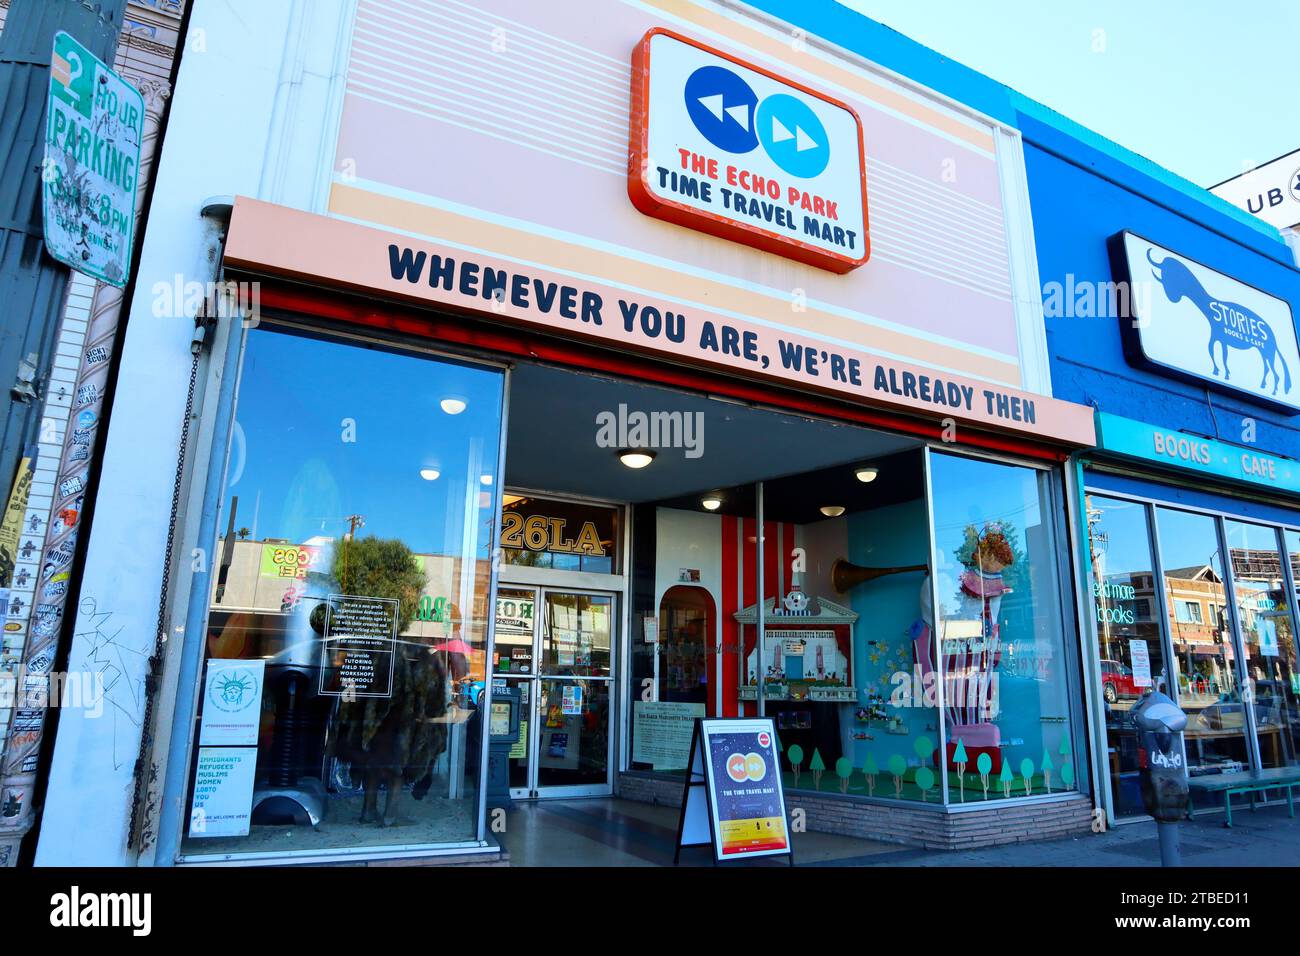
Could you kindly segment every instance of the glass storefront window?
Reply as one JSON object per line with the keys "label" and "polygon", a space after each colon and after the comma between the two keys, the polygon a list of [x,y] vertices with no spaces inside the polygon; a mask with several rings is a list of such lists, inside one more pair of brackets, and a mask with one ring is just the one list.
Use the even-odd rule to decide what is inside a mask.
{"label": "glass storefront window", "polygon": [[224,531],[217,542],[183,853],[189,855],[315,851],[457,843],[478,839],[479,695],[486,679],[487,607],[504,376],[497,370],[261,328],[249,334],[242,372],[233,449],[222,499]]}
{"label": "glass storefront window", "polygon": [[1166,682],[1163,642],[1155,591],[1154,559],[1146,504],[1091,494],[1085,496],[1091,565],[1090,601],[1100,654],[1101,691],[1107,735],[1107,760],[1110,772],[1114,811],[1117,816],[1144,815],[1146,811],[1139,790],[1139,757],[1136,731],[1129,719],[1131,709],[1143,693]]}
{"label": "glass storefront window", "polygon": [[1296,720],[1294,680],[1295,641],[1292,626],[1291,601],[1288,597],[1276,529],[1228,519],[1225,523],[1225,534],[1231,558],[1238,619],[1243,641],[1245,674],[1249,678],[1254,700],[1254,713],[1261,765],[1265,769],[1296,763],[1294,734]]}
{"label": "glass storefront window", "polygon": [[[764,712],[776,721],[786,788],[941,805],[939,714],[933,692],[934,676],[929,653],[934,639],[928,596],[929,550],[923,455],[919,449],[871,460],[877,476],[865,484],[856,475],[860,461],[848,460],[828,468],[771,479],[763,483],[764,514],[772,521],[766,536],[764,627],[764,671],[769,674]],[[756,606],[741,612],[747,653],[757,645]],[[846,451],[871,439],[862,431],[839,441]],[[767,580],[784,569],[785,585]],[[802,559],[792,562],[794,548]]]}
{"label": "glass storefront window", "polygon": [[1180,707],[1188,714],[1185,740],[1189,775],[1236,771],[1250,768],[1245,718],[1237,674],[1216,518],[1158,506],[1156,513],[1165,595],[1169,610],[1173,655],[1171,663]]}
{"label": "glass storefront window", "polygon": [[[496,676],[508,687],[527,683],[537,721],[579,716],[562,697],[573,681],[597,712],[582,723],[529,728],[535,748],[511,751],[511,787],[527,796],[532,791],[598,785],[605,777],[584,756],[602,750],[603,707],[623,721],[622,767],[628,772],[681,775],[687,768],[693,721],[701,716],[769,716],[775,724],[783,779],[788,789],[934,806],[1076,791],[1082,766],[1074,747],[1066,635],[1075,631],[1060,601],[1064,572],[1057,526],[1063,519],[1052,470],[935,454],[933,505],[927,498],[927,448],[914,438],[661,388],[522,363],[513,371],[505,508],[520,515],[501,527],[506,554],[499,574]],[[614,563],[614,624],[608,629],[580,592],[604,590],[579,545],[615,540],[616,523],[582,534],[586,496],[629,502],[625,569]],[[620,450],[628,441],[591,441],[590,425],[616,410],[631,432],[635,417],[680,424],[679,440],[652,442],[654,454],[632,468]],[[550,774],[545,761],[561,759],[544,741],[551,730],[585,755]],[[939,698],[945,669],[955,678],[946,691],[956,733],[945,740]],[[935,614],[931,556],[938,545],[940,607]],[[609,685],[605,641],[621,641]],[[573,502],[563,514],[529,488]],[[590,664],[581,651],[586,634],[592,636]],[[571,635],[561,654],[558,633]]]}
{"label": "glass storefront window", "polygon": [[1019,796],[1076,789],[1079,767],[1071,730],[1071,704],[1058,559],[1063,550],[1055,525],[1057,509],[1050,473],[1038,469],[940,453],[930,454],[938,636],[936,656],[943,683],[950,801]]}
{"label": "glass storefront window", "polygon": [[[1284,699],[1283,710],[1284,734],[1294,761],[1300,758],[1300,654],[1294,632],[1290,631],[1285,636],[1286,643],[1279,636],[1279,651],[1276,661],[1270,662],[1281,685],[1280,692]],[[1300,531],[1286,530],[1283,534],[1290,567],[1293,586],[1300,590]],[[1290,596],[1292,607],[1298,609],[1297,600],[1300,596],[1299,591]]]}

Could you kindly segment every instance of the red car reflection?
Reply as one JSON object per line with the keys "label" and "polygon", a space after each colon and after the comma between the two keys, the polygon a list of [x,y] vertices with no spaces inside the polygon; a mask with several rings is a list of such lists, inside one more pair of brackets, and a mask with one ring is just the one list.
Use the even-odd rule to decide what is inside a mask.
{"label": "red car reflection", "polygon": [[1117,661],[1111,660],[1102,660],[1100,664],[1103,687],[1103,696],[1108,703],[1114,703],[1120,698],[1136,698],[1141,696],[1142,690],[1135,684],[1132,672],[1130,668]]}

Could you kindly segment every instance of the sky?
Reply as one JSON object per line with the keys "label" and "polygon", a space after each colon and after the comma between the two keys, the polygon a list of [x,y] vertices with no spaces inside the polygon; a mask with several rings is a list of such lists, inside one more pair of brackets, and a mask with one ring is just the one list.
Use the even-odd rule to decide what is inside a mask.
{"label": "sky", "polygon": [[837,0],[917,41],[1019,91],[1199,185],[1208,187],[1300,147],[1300,101],[1296,80],[1300,34],[1300,2],[1294,0]]}
{"label": "sky", "polygon": [[[360,513],[366,521],[358,537],[399,538],[418,554],[460,554],[467,489],[478,497],[486,490],[480,474],[494,472],[503,385],[500,371],[300,336],[260,331],[250,337],[241,380],[237,432],[226,494],[239,497],[235,528],[249,527],[252,539],[282,538],[299,544],[316,535],[338,539],[349,527],[347,516]],[[446,396],[462,399],[465,410],[448,416],[439,405]],[[424,480],[421,469],[436,469],[437,478]]]}

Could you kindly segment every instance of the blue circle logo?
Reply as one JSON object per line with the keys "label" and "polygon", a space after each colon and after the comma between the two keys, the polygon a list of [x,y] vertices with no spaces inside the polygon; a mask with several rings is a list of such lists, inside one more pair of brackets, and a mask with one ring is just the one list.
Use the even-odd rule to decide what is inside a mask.
{"label": "blue circle logo", "polygon": [[757,110],[755,123],[758,137],[769,156],[783,170],[793,176],[805,179],[815,177],[825,170],[830,158],[829,141],[825,128],[813,110],[799,98],[785,94],[775,94],[764,99]]}
{"label": "blue circle logo", "polygon": [[752,151],[758,143],[754,125],[757,96],[750,86],[735,73],[722,67],[710,65],[698,68],[688,78],[684,88],[687,111],[697,130],[715,147],[730,153],[742,154]]}

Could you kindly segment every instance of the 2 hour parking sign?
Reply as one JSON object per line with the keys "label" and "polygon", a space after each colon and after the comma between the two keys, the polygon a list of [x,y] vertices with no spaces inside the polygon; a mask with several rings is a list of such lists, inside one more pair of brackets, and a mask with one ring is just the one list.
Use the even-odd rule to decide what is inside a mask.
{"label": "2 hour parking sign", "polygon": [[870,252],[861,121],[848,105],[668,30],[652,29],[634,51],[629,196],[643,213],[842,274],[866,262]]}
{"label": "2 hour parking sign", "polygon": [[44,163],[42,169],[44,238],[50,256],[85,274],[120,288],[125,287],[130,271],[139,165],[145,115],[143,96],[68,33],[60,31],[55,35],[51,61]]}

